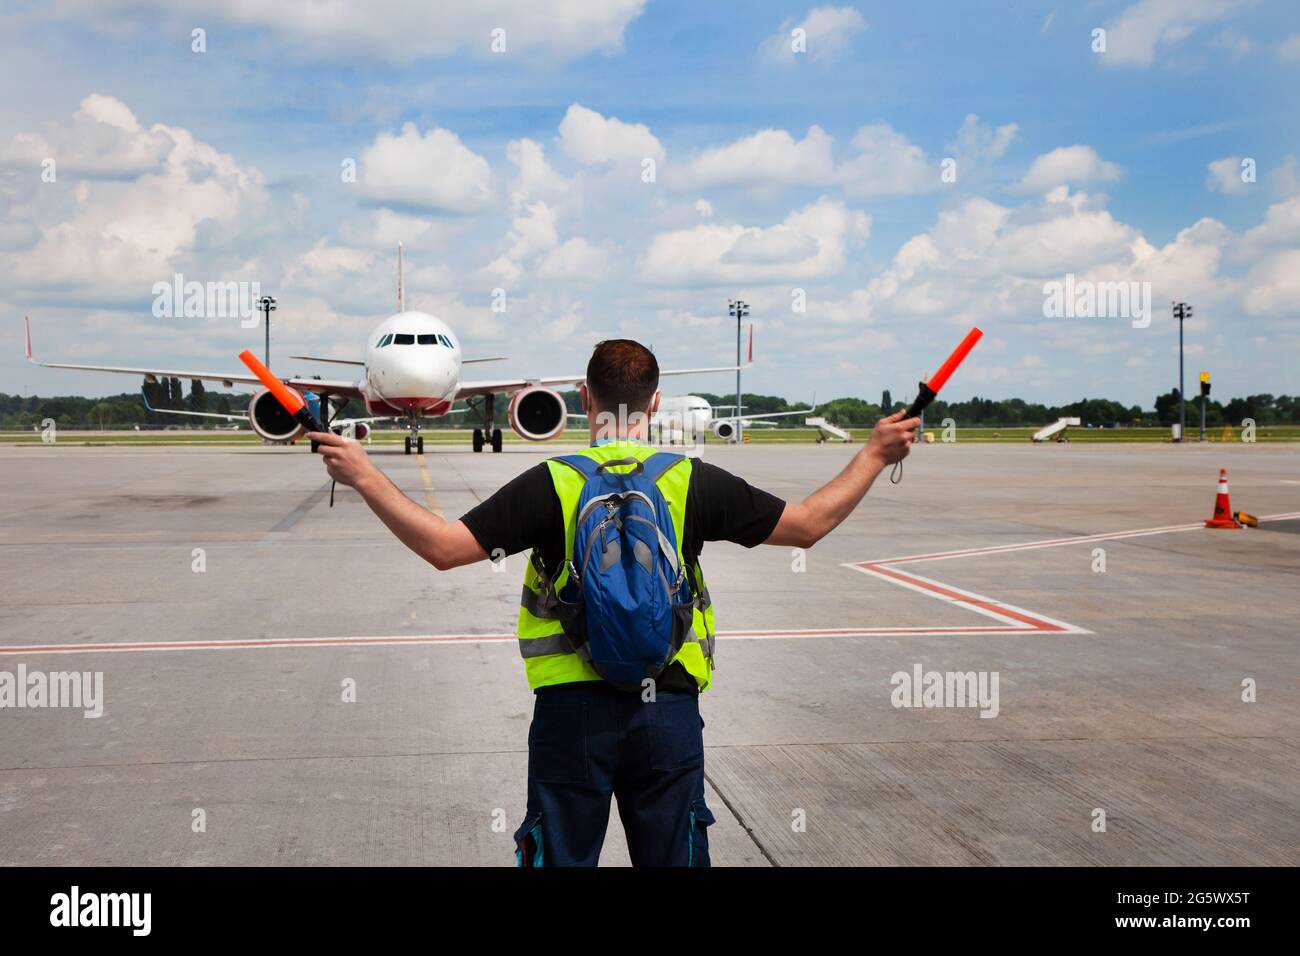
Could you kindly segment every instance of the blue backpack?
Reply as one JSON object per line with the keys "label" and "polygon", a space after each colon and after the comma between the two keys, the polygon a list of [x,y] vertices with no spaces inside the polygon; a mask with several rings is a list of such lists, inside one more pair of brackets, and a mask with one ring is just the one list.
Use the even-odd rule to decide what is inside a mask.
{"label": "blue backpack", "polygon": [[[624,690],[640,691],[645,678],[656,679],[673,659],[691,632],[693,604],[689,578],[679,561],[675,533],[667,504],[655,481],[684,457],[660,451],[643,460],[627,458],[598,462],[580,454],[555,458],[578,471],[586,479],[578,501],[572,554],[568,558],[568,581],[557,596],[559,616],[576,652],[607,681]],[[608,468],[633,465],[632,471],[619,473]]]}

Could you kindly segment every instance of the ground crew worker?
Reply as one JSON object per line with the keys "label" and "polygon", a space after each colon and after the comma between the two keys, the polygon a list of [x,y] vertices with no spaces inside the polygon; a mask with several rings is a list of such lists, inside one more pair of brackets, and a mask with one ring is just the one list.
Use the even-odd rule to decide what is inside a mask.
{"label": "ground crew worker", "polygon": [[[656,481],[678,530],[679,565],[693,575],[692,635],[654,683],[653,694],[630,693],[604,681],[567,643],[561,625],[545,606],[548,582],[554,582],[566,558],[566,527],[571,539],[581,475],[557,461],[544,462],[521,474],[456,521],[447,521],[410,500],[372,463],[360,443],[331,434],[314,433],[331,478],[356,489],[379,518],[409,548],[440,570],[530,550],[518,622],[520,646],[535,702],[529,740],[527,810],[515,839],[517,863],[526,866],[596,865],[607,828],[611,795],[616,797],[633,865],[709,866],[707,827],[714,821],[704,798],[703,743],[697,696],[711,684],[713,615],[698,558],[706,540],[809,548],[851,514],[882,469],[907,456],[919,421],[900,412],[878,422],[869,439],[837,477],[801,502],[786,502],[709,463],[688,458],[669,469]],[[590,422],[591,447],[581,453],[599,461],[649,458],[648,423],[660,403],[658,364],[652,352],[635,341],[619,339],[600,342],[595,348],[579,395]]]}

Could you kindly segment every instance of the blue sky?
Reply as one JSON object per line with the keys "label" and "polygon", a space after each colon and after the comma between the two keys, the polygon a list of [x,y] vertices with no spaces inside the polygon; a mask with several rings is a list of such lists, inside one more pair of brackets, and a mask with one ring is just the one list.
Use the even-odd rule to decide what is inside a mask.
{"label": "blue sky", "polygon": [[[0,78],[15,95],[0,104],[0,299],[16,345],[0,357],[0,391],[46,394],[129,390],[130,380],[30,368],[21,359],[21,315],[32,315],[39,356],[54,360],[223,370],[259,332],[227,317],[154,318],[153,282],[255,280],[279,298],[274,351],[352,356],[392,304],[394,242],[406,242],[409,304],[447,318],[471,353],[511,355],[496,371],[543,375],[580,370],[594,340],[620,334],[652,342],[664,366],[718,362],[734,347],[725,299],[738,295],[752,303],[758,353],[745,387],[795,398],[907,393],[972,323],[988,338],[949,388],[952,398],[1017,396],[1054,403],[1101,395],[1147,406],[1176,382],[1176,337],[1168,301],[1190,301],[1188,370],[1211,369],[1217,395],[1300,391],[1300,142],[1293,91],[1300,86],[1300,8],[1289,2],[1126,0],[1093,3],[713,4],[611,0],[602,4],[501,0],[465,5],[379,0],[322,11],[304,0],[273,5],[209,0],[21,1],[0,17]],[[1089,283],[1149,283],[1155,312],[1148,328],[1126,316],[1046,318],[1042,285],[1069,274]],[[699,378],[686,387],[722,391],[724,380]],[[193,28],[205,30],[206,52],[191,51]],[[505,52],[490,51],[492,29],[504,29]],[[506,291],[506,312],[492,312],[493,289]],[[357,182],[342,182],[341,163],[356,162]],[[956,182],[941,178],[943,160],[955,160]],[[42,182],[43,162],[53,159],[58,179]]]}

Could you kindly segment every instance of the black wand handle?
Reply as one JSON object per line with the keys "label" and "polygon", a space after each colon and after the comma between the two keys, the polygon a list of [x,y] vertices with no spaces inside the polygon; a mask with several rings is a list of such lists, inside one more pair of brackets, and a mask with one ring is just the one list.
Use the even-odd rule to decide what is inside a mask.
{"label": "black wand handle", "polygon": [[[918,417],[924,410],[933,401],[937,394],[927,383],[921,382],[918,386],[918,394],[906,411],[905,419]],[[890,479],[891,483],[897,484],[901,482],[903,469],[903,463],[901,458],[894,466],[891,472]]]}

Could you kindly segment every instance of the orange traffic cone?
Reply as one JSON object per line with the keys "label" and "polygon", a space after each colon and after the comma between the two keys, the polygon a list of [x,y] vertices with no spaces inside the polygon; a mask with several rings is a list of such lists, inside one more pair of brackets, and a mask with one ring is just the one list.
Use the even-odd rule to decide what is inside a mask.
{"label": "orange traffic cone", "polygon": [[1230,503],[1228,482],[1226,469],[1221,469],[1218,484],[1213,516],[1204,523],[1206,528],[1227,528],[1236,529],[1241,527],[1234,518]]}

